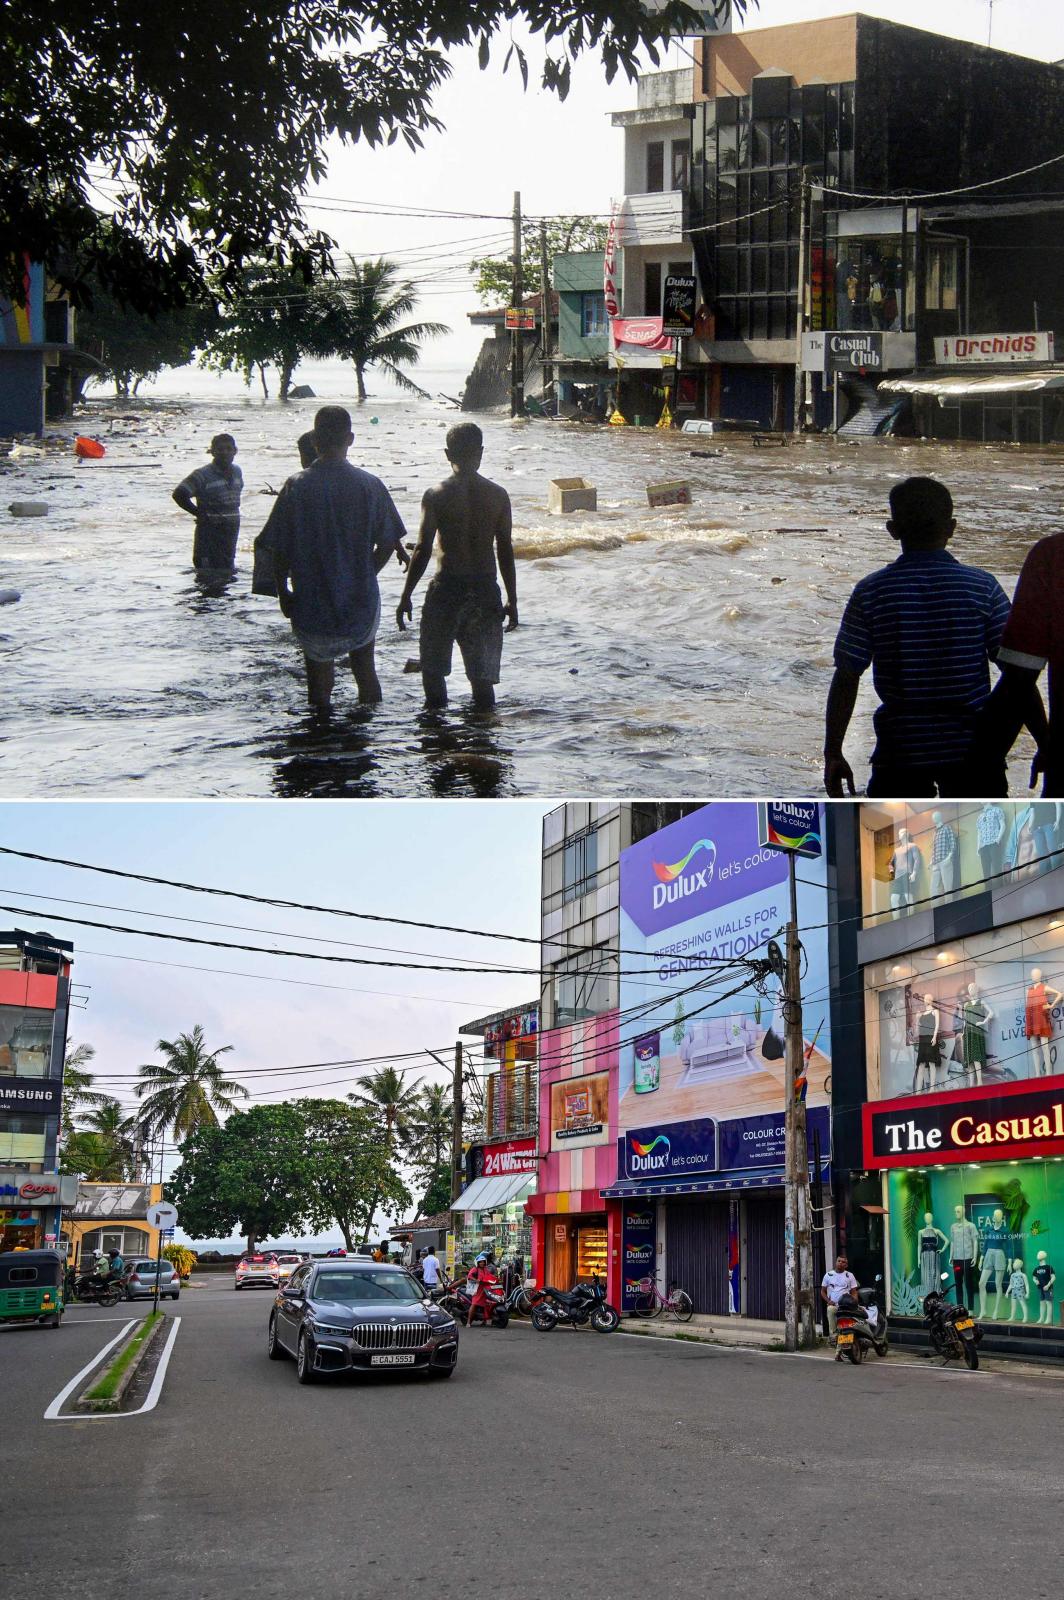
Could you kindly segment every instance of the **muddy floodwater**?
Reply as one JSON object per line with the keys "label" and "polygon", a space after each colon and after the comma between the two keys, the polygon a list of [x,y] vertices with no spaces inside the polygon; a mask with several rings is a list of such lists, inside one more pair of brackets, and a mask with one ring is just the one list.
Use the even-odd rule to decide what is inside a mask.
{"label": "muddy floodwater", "polygon": [[[189,396],[178,373],[148,401],[93,403],[76,425],[107,443],[106,459],[77,466],[70,448],[0,458],[0,586],[20,589],[21,602],[0,608],[4,688],[0,791],[5,796],[681,796],[819,792],[823,710],[836,625],[853,581],[897,553],[884,530],[886,491],[897,476],[928,471],[950,484],[958,510],[957,556],[995,571],[1010,594],[1024,554],[1035,539],[1063,527],[1064,453],[1019,448],[816,440],[759,450],[748,440],[485,418],[485,471],[513,497],[521,628],[507,636],[497,714],[474,715],[461,672],[451,677],[452,707],[440,715],[423,711],[419,677],[404,669],[417,654],[417,632],[399,633],[393,617],[403,578],[394,563],[382,573],[381,708],[359,710],[349,678],[342,676],[327,727],[307,714],[300,658],[274,602],[250,594],[251,547],[282,481],[298,466],[294,440],[310,423],[315,401],[278,405],[201,377]],[[386,481],[414,537],[422,492],[442,476],[444,431],[458,416],[442,402],[387,395],[357,409],[354,460]],[[204,594],[190,571],[192,524],[169,500],[173,485],[203,459],[212,433],[234,433],[245,482],[239,577],[222,595]],[[548,515],[547,484],[557,477],[584,477],[598,488],[598,511]],[[846,750],[859,780],[867,773],[873,701],[865,685]],[[645,485],[679,477],[691,482],[692,505],[652,511]],[[319,398],[342,399],[350,386],[339,370],[309,373]],[[49,515],[33,520],[11,517],[9,503],[44,499]],[[1011,774],[1014,793],[1025,783],[1026,748],[1018,747]],[[433,385],[453,394],[456,378]]]}

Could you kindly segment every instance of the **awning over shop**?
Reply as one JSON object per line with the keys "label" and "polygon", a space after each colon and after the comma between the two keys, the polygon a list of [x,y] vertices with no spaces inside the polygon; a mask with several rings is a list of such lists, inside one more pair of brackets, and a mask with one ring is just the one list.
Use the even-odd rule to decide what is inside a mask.
{"label": "awning over shop", "polygon": [[884,380],[878,386],[879,394],[898,394],[921,395],[940,398],[975,399],[1003,394],[1035,393],[1047,390],[1064,389],[1064,369],[976,375],[968,373],[912,375]]}
{"label": "awning over shop", "polygon": [[537,1173],[517,1172],[494,1177],[476,1179],[453,1202],[452,1211],[491,1211],[524,1197],[535,1184],[537,1179]]}
{"label": "awning over shop", "polygon": [[[657,1182],[621,1181],[602,1192],[605,1197],[618,1199],[699,1193],[737,1192],[749,1190],[783,1189],[785,1169],[783,1165],[763,1167],[757,1171],[733,1171],[715,1174],[687,1183],[663,1180]],[[825,1165],[822,1169],[823,1182],[830,1182],[830,1169]]]}

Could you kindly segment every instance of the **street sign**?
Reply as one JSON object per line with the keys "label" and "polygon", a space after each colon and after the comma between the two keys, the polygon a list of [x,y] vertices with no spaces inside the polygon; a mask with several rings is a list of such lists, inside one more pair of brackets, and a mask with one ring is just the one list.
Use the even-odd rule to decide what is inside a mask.
{"label": "street sign", "polygon": [[146,1219],[151,1227],[162,1230],[173,1229],[177,1222],[178,1216],[176,1207],[168,1202],[162,1201],[153,1204],[147,1208]]}
{"label": "street sign", "polygon": [[814,801],[777,801],[758,802],[759,843],[764,847],[806,857],[818,858],[823,854],[819,803]]}
{"label": "street sign", "polygon": [[670,337],[687,337],[693,333],[696,309],[696,277],[692,274],[670,274],[665,276],[663,296],[663,332]]}
{"label": "street sign", "polygon": [[534,309],[530,307],[508,307],[505,312],[505,330],[510,331],[534,331],[536,323]]}
{"label": "street sign", "polygon": [[175,1236],[175,1228],[171,1227],[160,1230],[163,1239],[169,1242],[173,1240]]}

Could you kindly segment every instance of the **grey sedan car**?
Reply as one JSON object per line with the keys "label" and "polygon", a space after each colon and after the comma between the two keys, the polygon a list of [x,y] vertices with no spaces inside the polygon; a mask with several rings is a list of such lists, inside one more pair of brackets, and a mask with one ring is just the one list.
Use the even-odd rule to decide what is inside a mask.
{"label": "grey sedan car", "polygon": [[275,1296],[268,1323],[267,1352],[273,1361],[294,1356],[298,1381],[307,1385],[326,1373],[396,1370],[420,1371],[435,1379],[449,1378],[454,1373],[458,1352],[458,1327],[455,1319],[425,1298],[424,1287],[403,1268],[359,1258],[308,1263],[296,1269]]}
{"label": "grey sedan car", "polygon": [[[126,1300],[154,1297],[157,1261],[139,1257],[128,1265],[123,1281]],[[176,1301],[179,1297],[181,1285],[180,1277],[170,1261],[164,1259],[158,1267],[159,1291],[160,1298],[171,1298]]]}

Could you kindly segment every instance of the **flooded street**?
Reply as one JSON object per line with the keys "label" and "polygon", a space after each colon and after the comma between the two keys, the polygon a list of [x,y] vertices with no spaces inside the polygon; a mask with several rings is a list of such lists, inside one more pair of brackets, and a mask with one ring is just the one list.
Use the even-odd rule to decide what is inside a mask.
{"label": "flooded street", "polygon": [[[1031,449],[816,440],[761,451],[745,440],[485,418],[485,468],[513,497],[521,628],[507,637],[497,715],[473,715],[461,671],[451,677],[452,708],[440,715],[422,710],[420,679],[403,668],[417,653],[417,632],[398,633],[393,616],[403,580],[396,564],[384,569],[378,659],[385,704],[360,712],[348,676],[340,679],[331,726],[319,728],[306,712],[301,660],[275,602],[250,595],[251,546],[272,505],[267,493],[298,467],[294,439],[310,424],[316,401],[278,405],[201,375],[176,373],[144,402],[94,402],[77,427],[107,442],[106,460],[77,466],[72,453],[0,461],[0,587],[18,587],[23,600],[0,611],[5,693],[0,779],[3,796],[274,796],[570,795],[651,796],[819,792],[823,710],[836,625],[852,582],[896,553],[884,530],[886,491],[896,477],[920,471],[943,477],[955,495],[959,525],[953,552],[996,573],[1010,594],[1024,554],[1037,537],[1063,528],[1064,454]],[[357,410],[354,461],[384,478],[414,539],[421,494],[444,474],[443,433],[459,416],[442,403],[387,395]],[[203,459],[212,433],[233,432],[245,481],[238,579],[218,598],[201,593],[191,575],[192,520],[170,503],[171,488]],[[598,487],[598,512],[548,516],[548,481],[582,475]],[[846,750],[859,780],[867,771],[873,698],[866,683]],[[645,484],[678,477],[692,482],[693,505],[652,512]],[[341,369],[306,369],[320,399],[343,400],[351,386]],[[9,502],[46,499],[47,518],[14,519]],[[1014,793],[1026,782],[1022,749],[1011,770]],[[434,380],[426,370],[421,380],[454,394],[459,378]]]}

